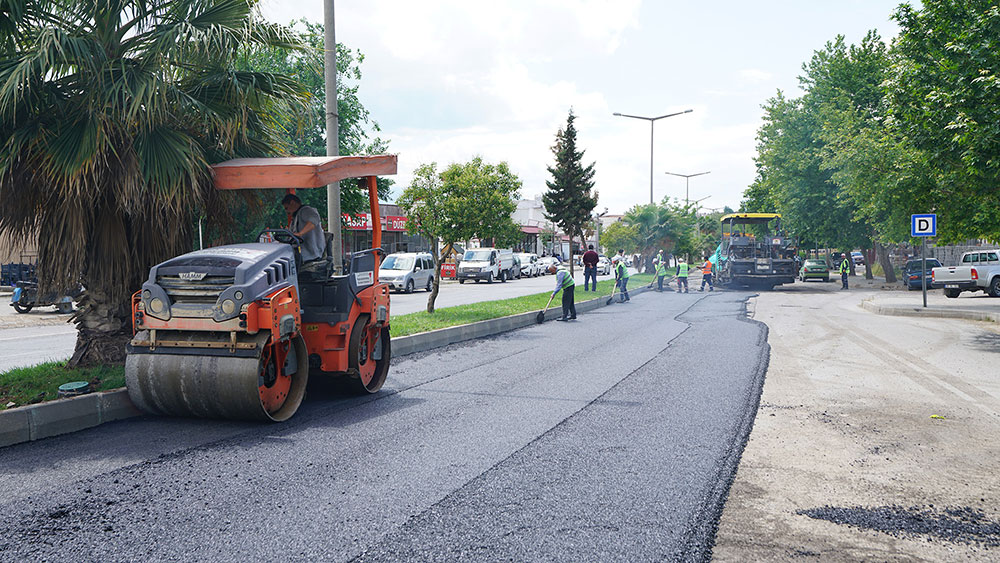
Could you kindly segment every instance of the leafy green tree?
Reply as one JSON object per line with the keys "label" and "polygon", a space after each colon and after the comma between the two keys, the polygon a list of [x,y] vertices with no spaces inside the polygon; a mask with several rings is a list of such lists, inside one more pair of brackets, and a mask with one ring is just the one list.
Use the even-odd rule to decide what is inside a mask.
{"label": "leafy green tree", "polygon": [[[689,254],[697,251],[700,239],[697,233],[698,219],[692,205],[684,205],[663,200],[660,204],[645,204],[635,206],[626,212],[621,222],[637,231],[637,236],[635,248],[643,257],[645,269],[649,271],[652,267],[651,260],[662,249],[669,254]],[[627,252],[630,247],[623,247]],[[641,270],[640,265],[635,266]]]}
{"label": "leafy green tree", "polygon": [[[566,126],[556,133],[556,142],[552,149],[555,159],[555,165],[546,168],[552,176],[552,180],[546,182],[548,190],[542,195],[547,217],[558,225],[571,238],[576,237],[584,241],[584,227],[591,219],[593,211],[597,204],[598,194],[593,191],[594,162],[584,167],[582,163],[584,151],[578,150],[576,141],[577,133],[574,125],[575,117],[571,109],[567,118]],[[573,273],[574,260],[569,259],[570,272]]]}
{"label": "leafy green tree", "polygon": [[639,229],[637,225],[632,225],[622,221],[617,221],[602,230],[600,240],[601,245],[607,254],[613,254],[619,249],[625,249],[626,252],[633,253],[639,249],[640,245]]}
{"label": "leafy green tree", "polygon": [[435,163],[421,165],[415,170],[412,182],[404,191],[397,202],[408,216],[407,229],[409,233],[421,235],[431,240],[443,242],[443,247],[433,253],[435,268],[433,288],[428,300],[427,311],[433,314],[435,301],[439,291],[441,263],[447,253],[455,244],[472,239],[493,239],[497,246],[512,246],[520,237],[520,227],[512,221],[512,215],[516,208],[521,182],[505,162],[490,164],[477,157],[465,164],[452,164],[439,174]]}
{"label": "leafy green tree", "polygon": [[[237,57],[236,67],[245,70],[279,74],[290,77],[303,85],[309,94],[308,103],[299,107],[297,112],[278,117],[278,126],[287,154],[298,156],[326,156],[326,140],[324,58],[324,31],[322,25],[304,19],[290,23],[290,29],[297,33],[304,49],[288,49],[281,46],[258,45],[246,49]],[[363,54],[338,42],[337,47],[337,70],[338,130],[340,155],[379,154],[388,151],[388,143],[377,136],[380,127],[363,104],[358,93],[362,75]],[[244,199],[236,201],[233,213],[241,218],[235,232],[221,233],[212,228],[211,238],[220,237],[227,242],[239,242],[250,240],[263,228],[285,225],[287,219],[278,202],[284,194],[269,190],[255,190]],[[343,182],[341,188],[341,207],[344,213],[352,214],[368,212],[368,190],[353,182]],[[327,218],[327,190],[315,189],[298,192],[304,204],[316,208],[325,222]],[[378,178],[379,196],[384,200],[388,199],[392,182],[389,178]]]}
{"label": "leafy green tree", "polygon": [[898,122],[901,131],[918,150],[925,151],[939,174],[934,210],[939,214],[940,240],[951,241],[975,238],[1000,239],[1000,129],[1000,8],[995,0],[924,0],[921,10],[903,3],[893,16],[902,28],[894,47],[894,63],[887,84],[892,115]]}
{"label": "leafy green tree", "polygon": [[226,194],[215,191],[209,164],[233,157],[270,155],[281,145],[277,117],[293,111],[308,95],[298,83],[283,75],[238,70],[234,64],[241,50],[251,45],[298,49],[301,43],[286,28],[253,19],[254,0],[203,0],[91,2],[68,0],[7,0],[0,7],[0,137],[0,233],[20,238],[38,235],[40,281],[48,288],[64,288],[82,282],[86,290],[75,318],[79,331],[71,366],[124,360],[124,343],[130,336],[130,294],[140,286],[151,265],[190,249],[192,220],[202,209],[224,220]]}

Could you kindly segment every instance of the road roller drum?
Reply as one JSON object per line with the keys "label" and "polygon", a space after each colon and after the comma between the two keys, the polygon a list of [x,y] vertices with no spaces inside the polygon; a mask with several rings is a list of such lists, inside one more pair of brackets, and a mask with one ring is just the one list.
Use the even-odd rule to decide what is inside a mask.
{"label": "road roller drum", "polygon": [[[126,360],[126,383],[131,400],[142,410],[156,414],[231,419],[284,421],[294,414],[303,399],[308,379],[308,363],[305,345],[300,336],[290,340],[273,345],[263,344],[240,358],[222,349],[191,349],[160,347],[140,353],[130,353]],[[206,338],[196,334],[192,337]]]}

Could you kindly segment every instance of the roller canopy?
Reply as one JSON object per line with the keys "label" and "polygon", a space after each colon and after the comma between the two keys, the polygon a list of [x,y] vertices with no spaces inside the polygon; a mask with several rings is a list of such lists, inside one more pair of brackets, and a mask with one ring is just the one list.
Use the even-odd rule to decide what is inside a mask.
{"label": "roller canopy", "polygon": [[235,159],[213,165],[216,189],[224,190],[247,189],[281,189],[318,188],[345,179],[396,174],[397,168],[397,155],[373,155],[367,156],[251,158]]}

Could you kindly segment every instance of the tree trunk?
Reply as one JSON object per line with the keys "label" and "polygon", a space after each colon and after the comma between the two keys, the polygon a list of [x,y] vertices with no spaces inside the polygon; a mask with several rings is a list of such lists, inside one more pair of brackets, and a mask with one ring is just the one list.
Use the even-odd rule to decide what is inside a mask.
{"label": "tree trunk", "polygon": [[889,259],[887,247],[877,242],[875,242],[876,251],[879,262],[883,269],[885,274],[885,279],[887,283],[896,283],[897,279],[894,272],[893,267]]}
{"label": "tree trunk", "polygon": [[447,243],[441,251],[432,254],[434,261],[434,277],[432,286],[432,290],[428,298],[426,312],[433,313],[435,309],[435,302],[439,292],[439,288],[441,277],[441,267],[444,256],[447,256],[452,248],[452,243]]}
{"label": "tree trunk", "polygon": [[111,299],[88,290],[81,296],[77,313],[72,317],[78,328],[78,334],[74,353],[67,365],[71,368],[84,367],[96,365],[123,365],[126,355],[125,344],[132,338],[130,304],[111,303]]}
{"label": "tree trunk", "polygon": [[873,269],[874,263],[876,259],[876,253],[874,247],[866,249],[864,252],[866,269],[865,274],[865,278],[868,280],[874,280]]}

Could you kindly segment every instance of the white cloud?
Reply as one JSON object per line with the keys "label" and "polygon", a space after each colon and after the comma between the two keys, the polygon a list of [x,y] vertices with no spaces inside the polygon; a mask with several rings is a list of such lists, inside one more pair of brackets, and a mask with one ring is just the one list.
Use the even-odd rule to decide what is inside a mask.
{"label": "white cloud", "polygon": [[739,78],[745,83],[760,83],[771,79],[773,75],[771,73],[758,69],[750,68],[740,70],[738,73]]}

